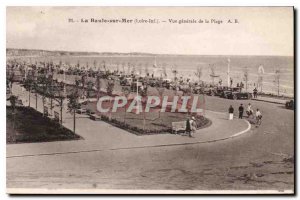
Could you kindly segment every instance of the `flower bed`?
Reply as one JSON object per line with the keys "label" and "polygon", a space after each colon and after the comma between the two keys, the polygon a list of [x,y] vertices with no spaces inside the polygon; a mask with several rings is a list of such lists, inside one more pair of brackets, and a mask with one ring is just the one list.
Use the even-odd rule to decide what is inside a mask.
{"label": "flower bed", "polygon": [[[178,113],[174,117],[170,117],[170,115],[175,113],[164,113],[164,116],[162,116],[162,119],[146,119],[146,124],[147,124],[144,129],[143,124],[143,120],[142,115],[135,115],[141,117],[137,118],[139,117],[133,119],[132,117],[124,122],[124,119],[119,118],[115,112],[111,119],[110,120],[108,115],[101,115],[101,119],[106,122],[112,125],[130,132],[137,135],[143,135],[164,134],[168,134],[172,133],[172,128],[171,126],[172,122],[181,121],[185,121],[186,119],[186,115]],[[195,116],[196,120],[197,129],[199,129],[207,127],[211,125],[211,121],[209,119],[202,116]],[[152,123],[152,126],[149,126],[149,123]]]}

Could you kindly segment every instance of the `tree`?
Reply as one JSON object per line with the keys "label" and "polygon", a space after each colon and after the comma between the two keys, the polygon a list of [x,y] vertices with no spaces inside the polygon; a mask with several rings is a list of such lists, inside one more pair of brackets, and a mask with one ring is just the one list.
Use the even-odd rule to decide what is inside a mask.
{"label": "tree", "polygon": [[[106,90],[108,95],[111,96],[112,96],[112,95],[114,88],[115,85],[114,80],[110,79],[107,81],[107,83]],[[112,117],[111,114],[112,116],[111,109],[111,105],[112,107],[111,102],[111,98],[109,102],[110,102],[110,110],[109,115],[109,119],[110,121]]]}
{"label": "tree", "polygon": [[145,66],[144,71],[146,75],[146,77],[149,77],[150,74],[149,73],[148,63],[145,63]]}
{"label": "tree", "polygon": [[127,74],[130,75],[131,73],[131,65],[128,61],[127,68]]}
{"label": "tree", "polygon": [[46,95],[45,93],[46,97],[50,98],[50,105],[51,115],[53,115],[53,108],[54,108],[53,104],[53,100],[55,97],[55,92],[54,88],[58,88],[57,87],[54,83],[53,85],[53,77],[51,74],[48,78],[47,84]]}
{"label": "tree", "polygon": [[[130,89],[126,87],[122,87],[122,91],[124,94],[127,100],[128,100],[128,97],[130,93]],[[124,124],[126,121],[126,117],[127,107],[127,103],[124,107]]]}
{"label": "tree", "polygon": [[17,140],[16,139],[15,130],[15,118],[16,112],[15,114],[16,108],[15,110],[17,101],[17,96],[13,95],[11,95],[8,99],[10,102],[12,108],[13,122],[13,128],[12,126],[13,130],[13,141]]}
{"label": "tree", "polygon": [[124,76],[125,74],[125,63],[123,61],[122,66],[122,72]]}
{"label": "tree", "polygon": [[87,84],[87,98],[90,98],[91,97],[90,93],[92,93],[90,92],[94,90],[93,89],[94,83],[92,81],[88,81]]}
{"label": "tree", "polygon": [[177,77],[178,71],[176,66],[175,65],[173,69],[172,67],[172,72],[174,76],[174,81],[177,81]]}
{"label": "tree", "polygon": [[48,76],[43,73],[44,74],[39,75],[37,79],[37,84],[34,85],[36,94],[36,110],[37,108],[37,93],[40,93],[42,97],[42,102],[43,114],[44,116],[45,110],[45,101],[47,96],[49,96],[52,85],[51,87],[52,76]]}
{"label": "tree", "polygon": [[[141,93],[140,93],[143,99],[144,98],[145,99],[147,97],[148,93],[148,86],[146,85],[145,84],[142,91],[141,89]],[[146,116],[145,107],[143,110],[143,129],[145,132],[146,120]]]}
{"label": "tree", "polygon": [[263,84],[263,76],[261,75],[258,76],[258,81],[257,86],[260,87],[260,91],[262,92]]}
{"label": "tree", "polygon": [[17,96],[13,95],[11,95],[8,99],[10,102],[13,112],[15,111],[17,100],[18,99]]}
{"label": "tree", "polygon": [[212,79],[212,83],[214,86],[214,79],[219,76],[217,74],[216,76],[215,70],[215,66],[211,64],[209,64],[209,67],[211,71],[211,74],[210,75]]}
{"label": "tree", "polygon": [[68,100],[68,111],[71,113],[73,113],[73,131],[75,135],[76,123],[76,110],[78,109],[79,105],[78,101],[79,97],[78,90],[76,87],[76,89],[72,91],[70,95],[67,96]]}
{"label": "tree", "polygon": [[38,88],[39,90],[38,85],[36,81],[33,82],[33,87],[35,94],[36,102],[35,107],[37,111],[38,94]]}
{"label": "tree", "polygon": [[111,96],[113,92],[114,88],[114,84],[115,86],[114,81],[115,80],[109,79],[107,82],[107,87],[106,88],[107,94]]}
{"label": "tree", "polygon": [[202,67],[198,66],[196,71],[195,74],[198,79],[199,85],[201,80],[202,74]]}
{"label": "tree", "polygon": [[96,85],[97,95],[97,99],[98,101],[100,97],[101,87],[101,81],[99,73],[96,78],[96,84],[95,82]]}
{"label": "tree", "polygon": [[263,65],[260,65],[258,68],[258,78],[257,87],[260,87],[262,93],[263,83],[263,79],[264,69]]}
{"label": "tree", "polygon": [[130,73],[131,75],[135,75],[136,69],[135,64],[133,62]]}
{"label": "tree", "polygon": [[137,64],[138,72],[139,76],[143,75],[142,74],[142,63],[138,63],[140,64]]}
{"label": "tree", "polygon": [[167,74],[166,65],[167,67],[166,63],[163,63],[162,66],[162,72],[165,78],[166,76],[167,78]]}
{"label": "tree", "polygon": [[82,95],[85,96],[85,87],[87,76],[85,73],[84,75],[82,75],[81,79],[82,89],[83,91],[82,90]]}
{"label": "tree", "polygon": [[45,113],[45,102],[46,98],[49,94],[51,89],[49,88],[53,87],[51,85],[51,80],[46,76],[44,75],[40,77],[40,81],[42,89],[41,93],[42,95],[42,99],[43,113],[43,117]]}
{"label": "tree", "polygon": [[105,61],[102,61],[102,65],[105,72],[107,72],[106,65]]}
{"label": "tree", "polygon": [[276,70],[275,71],[275,77],[274,84],[275,82],[275,87],[277,87],[277,94],[279,97],[280,91],[280,83],[281,73],[279,69],[278,69]]}
{"label": "tree", "polygon": [[[55,95],[56,94],[52,94],[54,95],[54,101],[55,100],[59,103],[60,109],[60,122],[61,126],[63,122],[62,119],[63,103],[63,101],[65,98],[63,88],[64,88],[63,83],[59,83],[61,84],[56,86],[59,90],[58,89],[58,94]],[[78,88],[78,84],[77,87],[75,88]],[[58,97],[55,97],[56,96]]]}
{"label": "tree", "polygon": [[95,71],[97,68],[97,61],[95,59],[93,63],[94,69]]}
{"label": "tree", "polygon": [[249,74],[248,69],[249,68],[245,67],[244,72],[244,80],[246,85],[245,90],[246,88],[246,93],[248,88],[248,84]]}
{"label": "tree", "polygon": [[30,107],[31,103],[31,99],[30,101],[31,97],[31,91],[33,83],[33,80],[31,76],[27,76],[26,80],[25,78],[24,87],[28,90],[29,94],[28,97],[30,98],[28,99],[29,101],[28,107]]}
{"label": "tree", "polygon": [[[162,99],[164,92],[165,88],[163,86],[163,81],[162,77],[161,77],[158,82],[158,86],[157,84],[156,89],[158,92],[160,100],[160,107],[162,104]],[[159,110],[159,114],[158,118],[162,117],[161,116],[161,112]]]}
{"label": "tree", "polygon": [[12,86],[14,81],[15,75],[14,71],[13,71],[9,74],[8,79],[8,80],[10,92],[10,94],[12,90]]}

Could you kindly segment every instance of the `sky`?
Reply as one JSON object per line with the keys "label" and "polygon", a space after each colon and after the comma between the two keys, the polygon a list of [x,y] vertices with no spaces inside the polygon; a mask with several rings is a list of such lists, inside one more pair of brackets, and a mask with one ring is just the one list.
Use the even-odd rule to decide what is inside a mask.
{"label": "sky", "polygon": [[[7,48],[17,48],[74,51],[113,52],[141,52],[163,54],[221,55],[256,55],[293,56],[293,33],[293,7],[287,7],[173,7],[7,7],[6,14],[6,42]],[[103,19],[157,19],[162,23],[154,24],[145,23],[129,24],[80,23],[81,18],[89,20],[92,18]],[[169,19],[178,20],[182,19],[209,20],[222,20],[223,24],[209,23],[169,23]],[[237,19],[239,23],[227,23],[228,19],[233,21]],[[75,23],[67,22],[70,18],[74,19]]]}

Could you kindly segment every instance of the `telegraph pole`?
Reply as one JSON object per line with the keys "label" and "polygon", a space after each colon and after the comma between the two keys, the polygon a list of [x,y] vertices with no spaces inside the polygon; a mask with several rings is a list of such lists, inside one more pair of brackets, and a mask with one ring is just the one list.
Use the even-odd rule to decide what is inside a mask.
{"label": "telegraph pole", "polygon": [[[138,88],[138,82],[139,84],[138,80],[138,78],[136,83],[137,85],[137,101],[139,101],[139,97]],[[140,111],[139,110],[139,103],[137,106],[137,113],[138,115]]]}
{"label": "telegraph pole", "polygon": [[230,58],[228,58],[228,64],[227,75],[228,89],[230,86]]}

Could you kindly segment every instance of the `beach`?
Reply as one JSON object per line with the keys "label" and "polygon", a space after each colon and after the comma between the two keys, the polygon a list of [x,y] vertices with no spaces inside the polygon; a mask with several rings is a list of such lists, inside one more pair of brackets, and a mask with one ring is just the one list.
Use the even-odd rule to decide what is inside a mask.
{"label": "beach", "polygon": [[[104,56],[67,56],[62,56],[32,57],[28,56],[24,57],[8,57],[8,59],[12,59],[23,60],[30,63],[41,62],[52,62],[58,64],[61,62],[74,67],[79,63],[81,67],[104,70],[103,66],[110,70],[118,70],[128,72],[128,65],[130,65],[130,70],[135,69],[137,74],[145,75],[147,71],[157,77],[164,76],[164,78],[173,79],[174,75],[173,70],[179,71],[176,76],[178,77],[188,78],[193,81],[197,81],[199,80],[195,74],[198,68],[202,68],[202,75],[200,79],[208,83],[218,83],[221,79],[223,85],[227,85],[227,79],[228,61],[229,59],[230,71],[230,76],[233,81],[233,86],[235,86],[242,81],[245,85],[245,79],[244,75],[247,70],[248,74],[248,92],[252,92],[255,87],[261,92],[271,94],[277,95],[278,91],[278,86],[275,80],[275,71],[280,70],[279,89],[280,94],[289,97],[294,97],[294,61],[293,57],[283,56],[209,56],[187,55],[172,55],[142,56],[138,55],[134,56],[124,56],[120,55]],[[259,74],[258,71],[259,66],[263,66],[264,72],[262,75],[262,87],[257,87]],[[213,70],[216,77],[212,80],[211,75]],[[167,76],[163,75],[165,71]]]}

